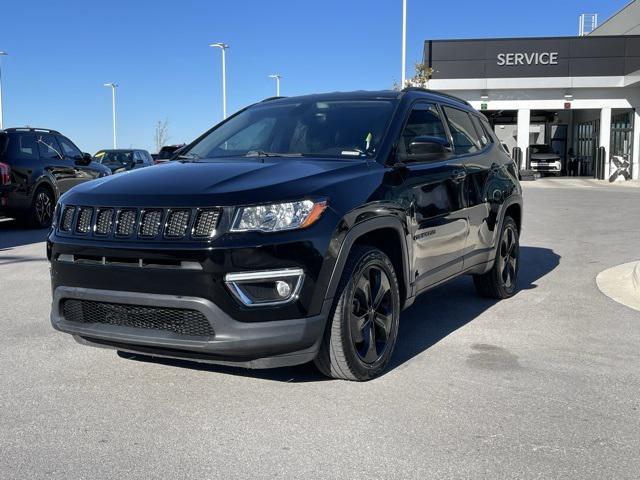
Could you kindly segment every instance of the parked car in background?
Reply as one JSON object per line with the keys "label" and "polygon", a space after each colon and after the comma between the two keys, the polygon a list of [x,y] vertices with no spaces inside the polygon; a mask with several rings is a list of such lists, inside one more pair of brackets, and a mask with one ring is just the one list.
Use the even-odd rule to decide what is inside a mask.
{"label": "parked car in background", "polygon": [[111,170],[93,161],[90,154],[81,152],[71,140],[54,130],[35,128],[12,128],[0,131],[0,183],[3,187],[0,191],[0,214],[15,218],[30,226],[44,228],[50,226],[56,203],[61,194],[81,183],[111,174]]}
{"label": "parked car in background", "polygon": [[552,173],[556,175],[560,175],[562,168],[562,163],[561,158],[558,154],[554,152],[551,146],[546,144],[537,144],[529,146],[530,158],[530,169],[537,172],[546,173]]}
{"label": "parked car in background", "polygon": [[177,144],[175,145],[167,145],[162,147],[159,152],[155,155],[154,161],[156,164],[168,162],[173,158],[179,154],[180,150],[184,148],[186,144]]}
{"label": "parked car in background", "polygon": [[108,149],[98,151],[94,156],[94,161],[109,168],[112,173],[118,173],[139,168],[142,168],[154,165],[154,161],[149,152],[141,149]]}

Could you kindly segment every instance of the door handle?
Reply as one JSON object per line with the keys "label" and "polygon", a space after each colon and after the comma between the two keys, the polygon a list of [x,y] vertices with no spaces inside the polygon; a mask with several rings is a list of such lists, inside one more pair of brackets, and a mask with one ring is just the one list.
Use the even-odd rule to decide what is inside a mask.
{"label": "door handle", "polygon": [[451,176],[451,179],[455,181],[460,181],[465,179],[467,175],[466,171],[464,169],[460,169],[458,170],[454,170]]}

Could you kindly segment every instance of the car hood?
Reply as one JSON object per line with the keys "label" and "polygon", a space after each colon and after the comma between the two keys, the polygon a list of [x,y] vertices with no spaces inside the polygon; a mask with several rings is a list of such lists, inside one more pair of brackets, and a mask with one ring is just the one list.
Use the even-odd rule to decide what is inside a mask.
{"label": "car hood", "polygon": [[[340,185],[358,180],[358,190],[363,194],[373,191],[379,183],[385,168],[375,162],[359,160],[329,160],[301,158],[232,158],[192,162],[175,161],[146,168],[132,170],[79,185],[65,194],[62,201],[67,204],[118,206],[177,206],[236,205],[295,199],[313,195],[329,195],[333,189]],[[370,183],[370,190],[362,183]]]}

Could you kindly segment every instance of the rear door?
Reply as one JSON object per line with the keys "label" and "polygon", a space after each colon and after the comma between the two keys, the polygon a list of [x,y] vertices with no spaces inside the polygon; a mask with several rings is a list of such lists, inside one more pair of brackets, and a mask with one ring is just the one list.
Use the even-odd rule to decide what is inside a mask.
{"label": "rear door", "polygon": [[414,138],[420,136],[438,137],[450,143],[450,136],[443,120],[442,112],[436,104],[421,101],[413,105],[398,143],[397,159],[405,164],[402,171],[405,202],[408,210],[409,226],[413,240],[413,273],[417,292],[460,272],[462,268],[462,258],[468,229],[466,216],[463,210],[464,184],[465,169],[454,156],[449,154],[426,161],[414,161],[411,157],[409,146]]}
{"label": "rear door", "polygon": [[494,150],[495,145],[491,136],[486,130],[477,114],[446,105],[444,109],[452,135],[458,158],[464,164],[467,174],[465,181],[465,210],[469,225],[469,233],[464,251],[464,268],[486,262],[490,253],[494,234],[492,227],[495,223],[495,214],[491,209],[490,201],[495,195],[497,201],[501,201],[501,190],[492,191],[490,179],[499,170],[501,161]]}
{"label": "rear door", "polygon": [[11,179],[12,185],[11,202],[11,206],[21,208],[28,208],[31,204],[31,195],[35,182],[42,173],[42,167],[39,156],[38,148],[35,135],[30,132],[8,132],[6,135],[7,142],[5,146],[3,161],[9,165],[11,169]]}

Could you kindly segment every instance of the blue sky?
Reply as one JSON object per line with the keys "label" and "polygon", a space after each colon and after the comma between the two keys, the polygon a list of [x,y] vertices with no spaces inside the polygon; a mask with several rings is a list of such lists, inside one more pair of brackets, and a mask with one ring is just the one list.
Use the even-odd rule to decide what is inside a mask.
{"label": "blue sky", "polygon": [[[275,93],[274,81],[266,76],[277,71],[283,75],[282,95],[293,95],[324,91],[389,88],[400,78],[401,0],[218,0],[200,1],[92,0],[38,1],[7,1],[3,6],[0,33],[0,49],[10,53],[3,61],[5,127],[30,125],[58,129],[74,140],[82,150],[92,152],[111,145],[111,95],[102,83],[114,81],[120,84],[117,94],[119,147],[153,148],[154,125],[167,117],[171,143],[188,142],[221,119],[220,50],[208,48],[209,43],[223,41],[230,45],[227,55],[229,113]],[[412,72],[414,63],[421,60],[424,39],[576,35],[579,13],[594,12],[603,20],[626,4],[628,0],[452,0],[446,1],[408,0],[408,74]]]}

